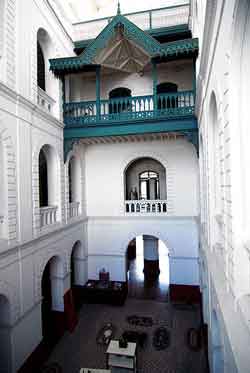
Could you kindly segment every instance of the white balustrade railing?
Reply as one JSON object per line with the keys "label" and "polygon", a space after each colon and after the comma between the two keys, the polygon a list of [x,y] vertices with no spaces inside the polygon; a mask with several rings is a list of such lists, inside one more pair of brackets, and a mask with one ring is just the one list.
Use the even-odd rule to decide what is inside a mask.
{"label": "white balustrade railing", "polygon": [[168,204],[167,200],[126,200],[125,203],[125,212],[128,214],[148,214],[146,213],[153,214],[167,214],[168,212]]}
{"label": "white balustrade railing", "polygon": [[69,218],[73,218],[78,216],[79,214],[79,209],[80,203],[78,202],[72,202],[70,203],[69,204]]}
{"label": "white balustrade railing", "polygon": [[51,225],[56,223],[57,219],[57,213],[58,207],[56,206],[49,206],[45,207],[41,207],[40,210],[40,224],[41,228],[45,226]]}
{"label": "white balustrade railing", "polygon": [[[143,30],[149,30],[162,28],[185,24],[188,24],[190,11],[190,7],[188,1],[182,0],[171,1],[173,5],[168,7],[136,12],[123,15],[126,17],[137,26]],[[112,17],[106,17],[104,18],[87,21],[75,23],[73,26],[74,32],[74,40],[78,41],[92,39],[96,38],[101,31],[105,28],[112,19]]]}
{"label": "white balustrade railing", "polygon": [[37,104],[45,110],[50,113],[52,112],[52,108],[55,102],[44,90],[38,87],[37,88]]}

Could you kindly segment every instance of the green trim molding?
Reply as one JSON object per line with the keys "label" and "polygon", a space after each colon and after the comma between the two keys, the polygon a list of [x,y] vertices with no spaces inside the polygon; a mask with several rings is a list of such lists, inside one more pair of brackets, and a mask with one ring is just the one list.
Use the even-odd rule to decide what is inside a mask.
{"label": "green trim molding", "polygon": [[168,58],[166,57],[178,56],[192,53],[197,56],[198,52],[198,38],[191,38],[162,44],[147,33],[142,30],[122,15],[118,14],[112,20],[103,30],[86,48],[79,56],[63,58],[50,59],[50,68],[57,77],[68,73],[80,71],[85,67],[94,64],[94,59],[100,50],[106,47],[110,39],[115,36],[116,28],[117,26],[122,24],[124,27],[124,34],[127,39],[131,40],[142,48],[152,58],[160,57]]}
{"label": "green trim molding", "polygon": [[172,132],[177,132],[185,136],[186,139],[194,145],[198,154],[199,149],[198,140],[198,132],[197,121],[195,117],[191,117],[189,118],[185,118],[178,120],[161,121],[146,123],[134,123],[121,125],[115,124],[108,126],[96,126],[72,128],[64,128],[64,160],[66,161],[68,152],[73,148],[74,143],[76,143],[82,138],[106,137],[113,136],[121,136],[143,134],[157,133]]}

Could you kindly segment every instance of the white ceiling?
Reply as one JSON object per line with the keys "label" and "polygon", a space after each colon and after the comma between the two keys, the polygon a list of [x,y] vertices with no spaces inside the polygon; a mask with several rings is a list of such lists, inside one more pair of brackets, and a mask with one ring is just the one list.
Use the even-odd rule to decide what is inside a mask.
{"label": "white ceiling", "polygon": [[[118,0],[61,0],[60,3],[64,6],[66,11],[72,19],[72,22],[84,21],[97,18],[102,18],[108,16],[115,15],[117,11],[117,6]],[[151,9],[170,6],[178,4],[188,3],[190,1],[188,0],[128,0],[120,0],[122,14],[127,13],[134,12],[142,10]]]}

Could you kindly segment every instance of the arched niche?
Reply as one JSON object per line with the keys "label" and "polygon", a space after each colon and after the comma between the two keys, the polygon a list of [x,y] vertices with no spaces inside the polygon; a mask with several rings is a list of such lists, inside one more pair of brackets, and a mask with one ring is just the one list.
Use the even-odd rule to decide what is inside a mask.
{"label": "arched niche", "polygon": [[6,373],[11,373],[11,336],[10,313],[10,304],[8,299],[4,295],[0,294],[0,347],[1,345],[0,352],[1,372]]}
{"label": "arched niche", "polygon": [[43,271],[41,284],[42,302],[41,310],[42,312],[42,334],[44,338],[49,340],[53,340],[56,336],[57,331],[55,329],[54,318],[53,311],[63,312],[64,308],[64,303],[63,299],[64,293],[64,274],[63,263],[62,259],[58,256],[52,256],[47,263]]}
{"label": "arched niche", "polygon": [[125,197],[127,200],[134,199],[161,199],[163,200],[167,198],[166,177],[166,171],[164,166],[158,161],[152,158],[143,157],[132,161],[125,171]]}
{"label": "arched niche", "polygon": [[211,93],[209,108],[209,116],[210,138],[209,140],[210,144],[209,149],[210,155],[210,159],[211,175],[213,178],[213,185],[212,183],[214,198],[214,207],[217,213],[220,213],[221,207],[221,179],[220,181],[221,166],[220,157],[221,159],[220,142],[220,132],[218,118],[218,107],[216,97],[214,92]]}
{"label": "arched niche", "polygon": [[81,241],[76,241],[72,248],[71,259],[71,287],[75,285],[84,285],[87,276],[85,263],[86,263],[86,255]]}
{"label": "arched niche", "polygon": [[82,199],[81,186],[81,169],[80,160],[77,156],[72,155],[69,160],[68,165],[68,191],[69,189],[68,197],[68,201],[70,205],[73,204],[74,206],[73,212],[71,208],[70,209],[70,217],[72,217],[77,216],[80,212],[81,214],[81,203]]}
{"label": "arched niche", "polygon": [[48,93],[48,94],[52,96],[53,94],[53,76],[49,71],[49,59],[53,57],[54,50],[52,40],[48,33],[45,29],[41,28],[37,31],[37,78],[39,77],[40,83],[44,82],[44,87],[42,86],[39,87]]}

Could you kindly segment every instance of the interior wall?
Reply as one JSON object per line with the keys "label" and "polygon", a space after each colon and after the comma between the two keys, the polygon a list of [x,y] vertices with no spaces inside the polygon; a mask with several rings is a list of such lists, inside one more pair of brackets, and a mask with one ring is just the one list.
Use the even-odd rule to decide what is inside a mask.
{"label": "interior wall", "polygon": [[[102,99],[109,99],[109,93],[113,88],[121,87],[130,88],[132,96],[149,95],[153,95],[153,82],[151,70],[147,70],[142,76],[136,73],[132,74],[123,73],[118,71],[113,72],[112,75],[107,73],[103,74],[101,71],[101,82],[100,86]],[[158,77],[158,83],[167,82],[177,83],[179,91],[186,90],[193,90],[193,65],[191,60],[183,60],[179,62],[174,61],[157,65]],[[70,88],[69,101],[87,101],[96,100],[96,84],[95,73],[86,73],[84,74],[70,75]]]}

